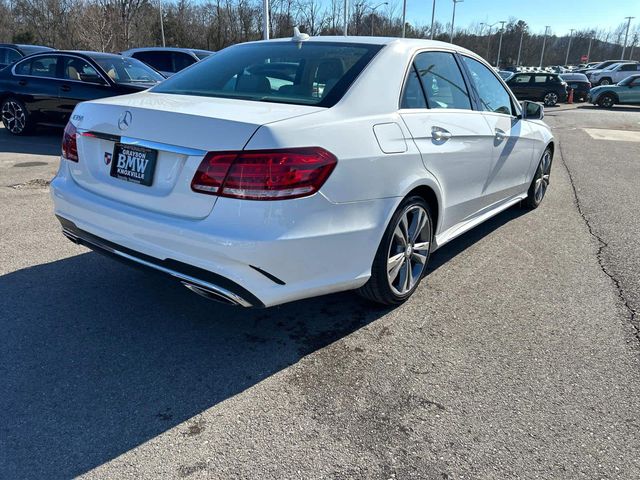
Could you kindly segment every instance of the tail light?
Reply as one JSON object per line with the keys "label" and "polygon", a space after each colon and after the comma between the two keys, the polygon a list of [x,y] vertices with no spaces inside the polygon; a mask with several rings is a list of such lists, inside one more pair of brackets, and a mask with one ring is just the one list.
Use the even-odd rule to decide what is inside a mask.
{"label": "tail light", "polygon": [[70,122],[68,122],[64,130],[62,144],[62,156],[66,159],[71,161],[78,162],[79,160],[77,146],[77,130],[75,126]]}
{"label": "tail light", "polygon": [[236,198],[258,200],[276,200],[296,198],[310,195],[318,191],[332,172],[337,162],[336,156],[319,147],[309,147],[307,148],[229,152],[209,152],[204,158],[195,174],[191,184],[192,190],[201,193]]}

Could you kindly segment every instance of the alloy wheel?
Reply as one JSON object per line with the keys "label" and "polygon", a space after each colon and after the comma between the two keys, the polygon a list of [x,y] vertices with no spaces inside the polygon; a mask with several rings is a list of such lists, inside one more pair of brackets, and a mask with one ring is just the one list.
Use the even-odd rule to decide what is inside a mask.
{"label": "alloy wheel", "polygon": [[544,104],[547,106],[552,106],[556,104],[558,100],[558,96],[556,93],[550,92],[545,95],[544,100]]}
{"label": "alloy wheel", "polygon": [[609,80],[607,79],[603,79],[602,81],[601,79],[600,85],[605,85],[605,86],[610,84]]}
{"label": "alloy wheel", "polygon": [[6,129],[15,134],[19,134],[24,131],[26,123],[26,115],[22,106],[15,101],[9,100],[2,105],[2,121]]}
{"label": "alloy wheel", "polygon": [[540,203],[544,197],[549,184],[550,177],[551,159],[551,153],[548,149],[543,156],[536,176],[534,193],[535,201],[536,203]]}
{"label": "alloy wheel", "polygon": [[429,217],[425,209],[419,205],[414,205],[409,207],[404,211],[397,224],[392,237],[387,258],[387,277],[390,288],[397,295],[401,296],[410,292],[423,275],[429,254],[430,240],[430,232]]}
{"label": "alloy wheel", "polygon": [[609,108],[614,105],[613,104],[614,102],[612,97],[608,95],[606,95],[601,99],[600,103],[603,107],[608,108]]}

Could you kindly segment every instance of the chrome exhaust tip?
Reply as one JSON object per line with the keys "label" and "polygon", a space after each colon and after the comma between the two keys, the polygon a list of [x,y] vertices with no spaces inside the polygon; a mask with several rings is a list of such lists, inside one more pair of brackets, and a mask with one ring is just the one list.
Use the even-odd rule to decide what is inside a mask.
{"label": "chrome exhaust tip", "polygon": [[197,285],[193,283],[185,281],[181,281],[182,285],[193,292],[209,300],[216,301],[216,302],[234,306],[250,306],[250,304],[242,299],[237,300],[231,296],[227,295],[220,291],[216,291],[205,287],[201,285]]}

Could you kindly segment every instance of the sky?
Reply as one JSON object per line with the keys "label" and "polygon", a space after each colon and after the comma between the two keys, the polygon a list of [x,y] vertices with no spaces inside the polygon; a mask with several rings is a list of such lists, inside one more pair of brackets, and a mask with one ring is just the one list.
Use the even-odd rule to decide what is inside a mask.
{"label": "sky", "polygon": [[[466,27],[475,22],[485,22],[489,24],[514,17],[526,21],[533,33],[544,32],[545,25],[550,25],[553,34],[563,35],[571,29],[602,28],[614,28],[626,21],[624,17],[631,16],[636,17],[631,26],[632,32],[635,24],[640,24],[640,0],[465,0],[457,4],[455,25]],[[407,0],[407,20],[412,23],[430,25],[431,19],[432,0]],[[443,24],[451,21],[453,6],[452,0],[436,0],[436,20]],[[398,4],[398,14],[401,15],[402,0],[396,0]],[[389,0],[390,5],[395,0]]]}

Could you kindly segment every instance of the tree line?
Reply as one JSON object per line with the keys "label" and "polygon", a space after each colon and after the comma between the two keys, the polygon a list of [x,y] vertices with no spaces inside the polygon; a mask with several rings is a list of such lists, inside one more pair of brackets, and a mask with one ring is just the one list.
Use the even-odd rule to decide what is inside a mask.
{"label": "tree line", "polygon": [[[197,3],[189,0],[166,1],[154,0],[0,0],[0,42],[35,43],[62,49],[78,49],[117,52],[133,47],[161,45],[161,27],[160,6],[162,1],[162,21],[167,46],[175,46],[219,50],[229,45],[262,38],[262,2],[258,0],[205,0]],[[291,36],[294,26],[311,35],[342,35],[343,13],[343,0],[272,0],[270,4],[270,28],[272,38]],[[390,2],[384,6],[359,0],[351,5],[348,27],[349,35],[402,36],[401,4]],[[590,60],[620,59],[626,28],[624,23],[613,29],[587,28],[577,31],[572,35],[568,63],[575,64],[588,52],[591,43]],[[512,18],[504,25],[500,62],[502,66],[516,64],[521,37],[520,64],[538,66],[545,35],[531,30],[524,20]],[[490,32],[486,25],[475,23],[465,27],[456,27],[453,42],[478,53],[496,65],[500,31],[496,26]],[[570,37],[551,34],[546,38],[544,65],[564,64]],[[639,48],[640,24],[636,24],[630,31],[625,58],[640,58]],[[430,38],[432,26],[406,23],[406,37]],[[450,23],[435,22],[433,38],[449,42]]]}

